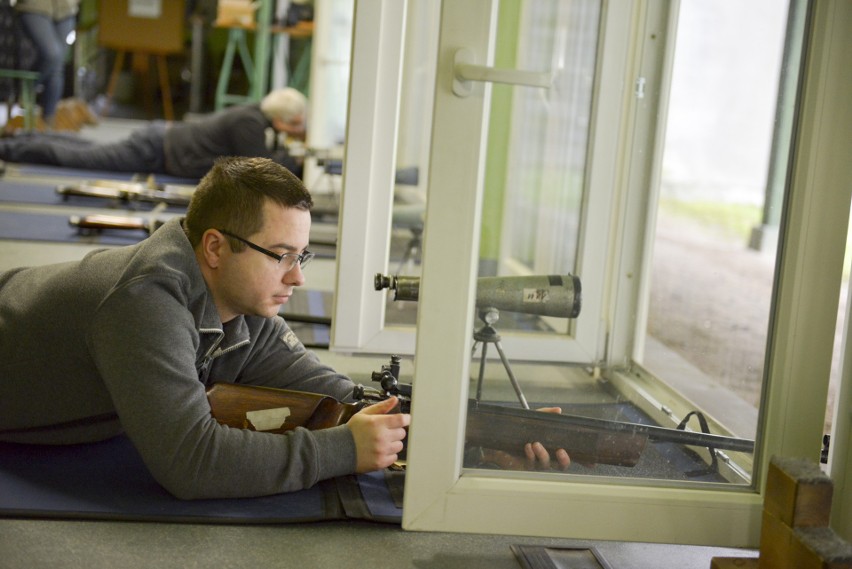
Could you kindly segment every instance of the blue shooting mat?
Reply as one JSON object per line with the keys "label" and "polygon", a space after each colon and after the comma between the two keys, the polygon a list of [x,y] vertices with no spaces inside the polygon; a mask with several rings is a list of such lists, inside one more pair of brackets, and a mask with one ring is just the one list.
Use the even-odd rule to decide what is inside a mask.
{"label": "blue shooting mat", "polygon": [[[7,163],[7,176],[27,176],[62,179],[73,178],[78,180],[83,179],[91,180],[100,179],[129,181],[134,175],[127,172],[121,172],[81,169],[56,166],[21,163]],[[194,185],[198,184],[198,179],[178,177],[164,174],[154,174],[155,179],[161,183]]]}
{"label": "blue shooting mat", "polygon": [[[325,481],[307,490],[256,498],[180,500],[165,491],[153,478],[128,438],[120,436],[97,443],[63,446],[49,446],[0,443],[0,515],[14,517],[203,523],[229,523],[273,524],[345,519],[357,515],[362,519],[394,523],[401,522],[401,508],[396,507],[387,488],[382,491],[382,473]],[[346,511],[341,501],[341,491],[351,500],[365,502]],[[362,481],[368,489],[362,493],[360,487]]]}
{"label": "blue shooting mat", "polygon": [[[69,215],[60,208],[51,208],[51,213],[40,213],[16,209],[0,210],[0,239],[34,241],[60,242],[101,245],[132,245],[146,238],[149,234],[143,230],[104,229],[94,233],[82,233],[76,228],[69,225]],[[147,218],[147,212],[97,208],[93,207],[87,214],[100,214]],[[313,248],[318,258],[334,258],[336,254],[335,248],[325,247]],[[177,215],[167,211],[157,218]]]}
{"label": "blue shooting mat", "polygon": [[[132,245],[147,237],[147,232],[139,230],[104,230],[97,234],[85,235],[80,233],[76,228],[69,225],[69,215],[60,215],[42,214],[20,211],[0,211],[0,239],[35,241],[60,242],[102,245]],[[116,215],[116,211],[108,210],[94,210],[90,213],[105,213]]]}
{"label": "blue shooting mat", "polygon": [[[49,207],[30,210],[19,208],[0,210],[0,239],[58,242],[103,245],[131,245],[147,237],[147,232],[142,230],[103,230],[97,233],[82,233],[76,228],[69,225],[69,207],[78,208],[75,213],[79,213],[79,208],[91,208],[90,214],[124,215],[131,217],[144,216],[156,206],[151,202],[128,202],[79,196],[68,196],[66,200],[56,192],[56,183],[5,176],[0,179],[0,203],[29,204]],[[176,215],[186,210],[182,207],[170,206],[164,210],[162,217]],[[83,171],[89,176],[95,175],[90,171]],[[124,179],[130,179],[125,174]]]}
{"label": "blue shooting mat", "polygon": [[[0,178],[0,203],[15,203],[41,205],[98,208],[109,208],[114,212],[126,213],[130,214],[135,211],[150,211],[158,204],[151,202],[114,200],[84,196],[61,196],[56,191],[56,184],[51,184],[40,181],[18,180],[9,180]],[[185,211],[186,207],[169,205],[165,211],[178,213]]]}

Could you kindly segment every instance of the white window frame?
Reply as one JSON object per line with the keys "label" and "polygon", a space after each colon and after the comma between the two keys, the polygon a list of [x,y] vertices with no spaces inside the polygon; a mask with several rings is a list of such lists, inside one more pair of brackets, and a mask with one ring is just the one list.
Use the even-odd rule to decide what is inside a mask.
{"label": "white window frame", "polygon": [[373,290],[373,276],[387,268],[391,225],[400,93],[407,2],[395,0],[360,0],[356,2],[353,25],[352,72],[350,76],[349,106],[341,201],[341,219],[338,231],[337,272],[330,349],[344,352],[411,353],[411,340],[401,339],[384,327],[384,295]]}

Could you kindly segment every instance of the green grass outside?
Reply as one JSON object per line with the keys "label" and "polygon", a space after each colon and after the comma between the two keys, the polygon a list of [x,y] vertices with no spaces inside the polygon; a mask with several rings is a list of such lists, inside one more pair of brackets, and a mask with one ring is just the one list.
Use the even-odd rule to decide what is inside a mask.
{"label": "green grass outside", "polygon": [[660,199],[660,210],[665,213],[692,220],[705,227],[723,233],[726,237],[737,238],[747,241],[753,228],[761,222],[762,209],[756,205],[699,201],[684,201],[668,199]]}
{"label": "green grass outside", "polygon": [[[761,222],[762,208],[756,205],[699,201],[684,201],[669,199],[660,199],[660,210],[668,214],[692,220],[709,229],[721,232],[726,237],[740,239],[747,244],[752,229]],[[848,234],[843,269],[843,280],[849,280],[852,263],[852,234]]]}

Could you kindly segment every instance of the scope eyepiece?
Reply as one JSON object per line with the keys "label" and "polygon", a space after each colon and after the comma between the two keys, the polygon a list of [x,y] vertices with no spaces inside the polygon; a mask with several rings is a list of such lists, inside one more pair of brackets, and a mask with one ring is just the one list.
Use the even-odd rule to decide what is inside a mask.
{"label": "scope eyepiece", "polygon": [[380,273],[377,273],[374,278],[374,287],[376,291],[379,291],[386,288],[390,288],[392,289],[396,288],[396,278],[391,276],[384,275]]}

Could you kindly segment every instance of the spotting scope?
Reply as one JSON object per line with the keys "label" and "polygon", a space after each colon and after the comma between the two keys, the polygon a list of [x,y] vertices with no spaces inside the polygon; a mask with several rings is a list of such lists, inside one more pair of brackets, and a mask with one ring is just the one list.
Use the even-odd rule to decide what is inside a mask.
{"label": "spotting scope", "polygon": [[[493,308],[498,310],[544,316],[567,318],[575,318],[579,315],[581,307],[581,283],[578,277],[569,274],[561,275],[510,276],[498,277],[479,277],[477,281],[476,306],[480,309]],[[420,277],[390,276],[379,273],[375,275],[375,290],[390,289],[394,291],[394,301],[418,301],[419,295]]]}

